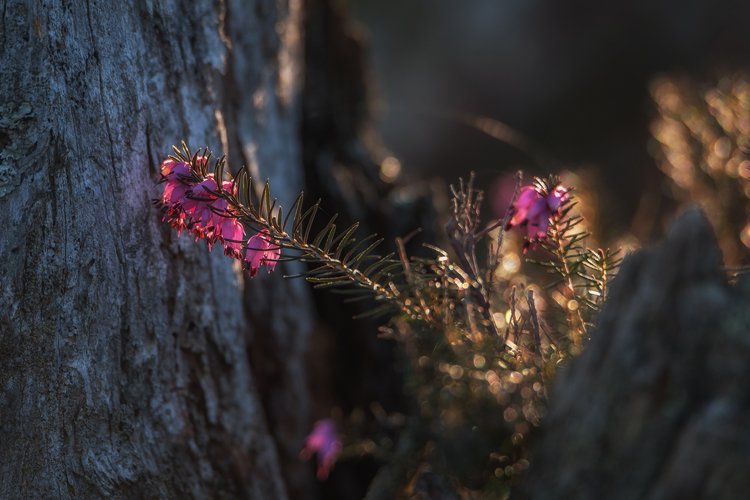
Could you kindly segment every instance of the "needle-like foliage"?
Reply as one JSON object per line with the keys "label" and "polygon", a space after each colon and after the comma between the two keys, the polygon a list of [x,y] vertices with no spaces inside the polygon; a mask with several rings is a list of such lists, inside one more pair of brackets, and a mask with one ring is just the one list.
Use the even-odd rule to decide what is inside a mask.
{"label": "needle-like foliage", "polygon": [[[342,449],[332,421],[321,422],[307,449],[330,449],[318,474],[325,477],[340,451],[343,457],[364,450],[389,459],[387,481],[375,478],[371,490],[395,494],[394,485],[406,489],[424,466],[451,478],[460,490],[479,471],[493,480],[481,484],[485,492],[503,492],[528,465],[524,439],[542,419],[548,386],[559,362],[574,353],[584,341],[619,263],[616,253],[589,249],[582,218],[575,213],[576,201],[556,177],[535,180],[533,186],[521,187],[520,173],[505,217],[486,223],[481,216],[484,193],[475,187],[474,175],[451,187],[451,204],[445,229],[450,248],[425,245],[432,256],[410,257],[405,246],[410,236],[395,239],[393,251],[384,255],[378,251],[384,240],[375,235],[360,236],[357,222],[339,230],[336,215],[324,217],[320,199],[309,205],[301,192],[286,211],[274,196],[268,182],[258,183],[244,166],[231,176],[224,156],[213,160],[208,149],[190,150],[184,142],[162,166],[166,190],[161,202],[172,225],[212,242],[222,242],[228,255],[240,260],[253,276],[262,264],[272,270],[278,262],[299,261],[307,266],[297,277],[303,277],[314,286],[345,295],[348,302],[364,301],[371,304],[361,316],[387,316],[382,335],[399,341],[409,361],[407,389],[415,401],[411,414],[389,429],[398,445],[363,443],[345,435]],[[513,226],[526,232],[525,248],[539,248],[549,257],[540,261],[557,276],[543,287],[500,276],[506,249],[505,233]],[[568,326],[551,331],[544,314],[545,288],[556,291],[564,300]],[[466,433],[481,432],[482,442],[466,442]],[[479,259],[478,252],[489,246],[486,259]]]}

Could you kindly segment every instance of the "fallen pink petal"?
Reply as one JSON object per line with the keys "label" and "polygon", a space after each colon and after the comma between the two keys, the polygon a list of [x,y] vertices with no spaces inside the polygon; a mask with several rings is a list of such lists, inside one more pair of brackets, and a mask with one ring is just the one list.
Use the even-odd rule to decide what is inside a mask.
{"label": "fallen pink petal", "polygon": [[308,460],[315,454],[317,461],[317,478],[324,481],[329,475],[342,448],[342,445],[337,432],[335,422],[331,419],[324,419],[316,422],[312,431],[306,439],[305,444],[300,453],[301,458]]}

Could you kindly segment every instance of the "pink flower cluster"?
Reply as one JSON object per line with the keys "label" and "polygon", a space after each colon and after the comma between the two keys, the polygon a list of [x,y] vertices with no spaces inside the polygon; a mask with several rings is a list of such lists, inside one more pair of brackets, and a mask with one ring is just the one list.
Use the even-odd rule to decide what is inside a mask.
{"label": "pink flower cluster", "polygon": [[[223,246],[225,255],[243,261],[243,267],[248,270],[251,276],[255,276],[261,265],[267,265],[269,272],[273,270],[280,256],[280,247],[274,243],[266,229],[249,238],[245,245],[245,229],[225,199],[218,195],[219,188],[212,173],[204,177],[187,162],[181,162],[170,158],[161,163],[161,173],[165,186],[160,202],[165,208],[164,220],[179,231],[188,230],[198,239],[206,239],[209,249],[218,242]],[[235,188],[231,182],[223,181],[221,186],[224,191],[231,192]],[[196,159],[196,163],[205,164],[207,158],[201,156]]]}
{"label": "pink flower cluster", "polygon": [[551,218],[560,214],[562,204],[569,199],[569,191],[563,186],[558,184],[548,191],[540,191],[536,186],[526,186],[521,189],[518,197],[513,206],[513,215],[506,225],[505,231],[515,227],[526,228],[527,233],[524,237],[524,251],[534,244],[546,238],[549,225]]}
{"label": "pink flower cluster", "polygon": [[319,480],[323,480],[327,478],[342,448],[342,444],[338,437],[335,424],[332,419],[324,419],[316,422],[313,430],[306,439],[304,448],[300,451],[300,457],[307,460],[317,453],[317,476]]}

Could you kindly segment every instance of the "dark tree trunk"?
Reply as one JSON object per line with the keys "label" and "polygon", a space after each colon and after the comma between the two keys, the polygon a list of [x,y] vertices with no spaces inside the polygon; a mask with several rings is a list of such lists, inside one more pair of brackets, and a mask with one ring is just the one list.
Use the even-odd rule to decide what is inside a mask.
{"label": "dark tree trunk", "polygon": [[[429,186],[416,179],[405,180],[403,176],[386,182],[380,178],[380,162],[389,152],[378,143],[371,113],[366,47],[361,30],[352,24],[339,2],[326,0],[306,0],[305,45],[306,74],[303,95],[302,140],[307,190],[338,212],[337,222],[342,228],[358,221],[361,234],[378,233],[385,241],[378,250],[384,253],[392,251],[395,237],[403,237],[419,228],[421,232],[406,243],[410,253],[422,250],[421,242],[434,240],[433,233],[437,224]],[[315,297],[323,321],[339,335],[335,342],[346,354],[339,357],[338,369],[357,376],[340,377],[335,383],[345,408],[366,407],[373,399],[390,408],[401,406],[401,378],[394,374],[396,344],[377,339],[377,328],[383,321],[353,320],[352,316],[372,308],[372,304],[347,305],[340,297],[325,291]]]}
{"label": "dark tree trunk", "polygon": [[681,217],[661,244],[628,257],[616,281],[590,344],[556,385],[551,400],[551,410],[532,458],[523,496],[535,499],[733,499],[746,497],[750,487],[750,435],[747,431],[750,414],[750,280],[740,278],[739,284],[730,287],[721,268],[721,255],[709,224],[701,212],[694,208]]}
{"label": "dark tree trunk", "polygon": [[[303,282],[283,281],[280,272],[249,284],[243,303],[243,280],[229,259],[173,232],[162,223],[150,200],[158,196],[158,165],[173,143],[185,138],[194,148],[206,145],[228,152],[230,164],[248,163],[270,182],[286,207],[302,183],[299,137],[301,64],[301,0],[114,2],[33,1],[12,0],[2,3],[0,115],[0,205],[6,225],[0,240],[0,275],[3,310],[0,320],[0,498],[193,497],[301,498],[309,478],[295,458],[308,423],[308,401],[301,358],[310,324],[310,298]],[[275,365],[252,367],[252,359],[263,359],[263,349],[273,349]],[[259,396],[259,377],[263,385],[265,409]]]}
{"label": "dark tree trunk", "polygon": [[[313,199],[322,198],[327,209],[338,214],[337,224],[342,228],[358,221],[361,235],[376,233],[386,239],[378,251],[384,254],[392,251],[394,238],[403,237],[420,227],[423,231],[406,243],[410,254],[425,250],[420,246],[423,241],[434,242],[435,212],[429,186],[414,179],[397,178],[384,181],[380,176],[380,163],[388,154],[373,130],[371,79],[367,63],[367,43],[362,31],[351,20],[342,2],[327,0],[305,0],[305,83],[302,95],[302,150],[307,194]],[[340,407],[346,416],[354,409],[368,411],[372,403],[378,403],[388,411],[406,411],[408,402],[403,392],[400,345],[377,338],[382,319],[352,319],[356,315],[373,308],[373,303],[349,303],[328,290],[316,290],[313,296],[320,321],[313,333],[310,348],[314,363],[310,364],[311,393],[315,403],[312,410],[315,415],[327,415],[332,405]],[[380,464],[370,456],[337,464],[335,473],[322,489],[322,498],[363,498]]]}

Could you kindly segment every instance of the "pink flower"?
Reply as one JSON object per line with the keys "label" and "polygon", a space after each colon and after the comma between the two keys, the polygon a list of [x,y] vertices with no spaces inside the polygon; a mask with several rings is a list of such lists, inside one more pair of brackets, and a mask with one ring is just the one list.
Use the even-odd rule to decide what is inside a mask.
{"label": "pink flower", "polygon": [[227,204],[225,200],[218,198],[214,193],[218,188],[216,183],[210,174],[208,177],[198,184],[192,187],[182,205],[185,212],[190,218],[191,222],[191,230],[197,239],[202,238],[206,239],[210,249],[212,244],[219,238],[215,230],[221,223],[223,218],[220,214],[226,211]]}
{"label": "pink flower", "polygon": [[186,198],[187,193],[191,188],[192,186],[176,178],[167,179],[163,193],[162,202],[168,205],[182,205]]}
{"label": "pink flower", "polygon": [[172,159],[168,159],[163,162],[161,166],[162,175],[165,181],[165,185],[161,200],[161,202],[166,208],[164,220],[169,222],[179,232],[188,226],[189,219],[184,210],[183,205],[187,198],[187,193],[192,189],[191,180],[191,168],[187,163],[181,162],[176,162]]}
{"label": "pink flower", "polygon": [[[245,239],[244,227],[230,210],[227,201],[217,196],[218,188],[212,174],[208,174],[201,182],[196,182],[195,174],[200,175],[199,170],[194,170],[189,163],[168,158],[161,165],[161,172],[165,186],[159,203],[166,208],[164,219],[179,231],[188,227],[197,239],[202,238],[206,239],[210,250],[212,245],[219,241],[223,244],[225,254],[242,260],[242,245]],[[227,191],[233,192],[232,182],[224,181],[221,187]],[[206,156],[196,158],[196,165],[206,164]]]}
{"label": "pink flower", "polygon": [[274,245],[269,248],[263,261],[263,262],[267,267],[269,273],[275,270],[276,265],[281,256],[281,249],[279,245]]}
{"label": "pink flower", "polygon": [[211,217],[205,212],[209,203],[217,199],[217,196],[213,194],[218,188],[213,176],[209,175],[206,179],[192,187],[187,198],[183,204],[185,210],[195,221],[200,220],[200,216]]}
{"label": "pink flower", "polygon": [[274,270],[281,253],[280,247],[272,241],[268,231],[264,229],[247,240],[247,246],[244,260],[246,269],[248,269],[251,276],[255,276],[261,265],[267,265],[269,273]]}
{"label": "pink flower", "polygon": [[242,259],[242,245],[245,238],[245,233],[244,228],[240,222],[234,217],[224,217],[217,232],[221,241],[224,246],[224,253],[239,260]]}
{"label": "pink flower", "polygon": [[167,158],[167,159],[163,161],[160,167],[161,174],[166,177],[172,172],[173,168],[177,165],[188,165],[183,162],[178,162],[171,158]]}
{"label": "pink flower", "polygon": [[[164,219],[179,231],[189,229],[197,239],[201,238],[206,239],[209,249],[218,241],[223,245],[225,254],[239,260],[243,260],[243,246],[246,231],[227,201],[219,195],[219,189],[213,174],[202,175],[201,168],[207,166],[207,156],[198,156],[194,165],[168,157],[161,165],[162,181],[166,184],[160,200],[154,200],[166,209]],[[251,272],[254,276],[260,265],[268,265],[269,271],[273,270],[280,253],[278,246],[270,244],[270,238],[256,238],[252,245],[262,246],[260,254],[250,252],[245,256],[251,261]],[[237,190],[231,181],[223,181],[221,185],[223,190],[235,195]]]}
{"label": "pink flower", "polygon": [[547,202],[549,207],[554,211],[558,211],[563,203],[569,199],[569,191],[565,187],[559,184],[547,195]]}
{"label": "pink flower", "polygon": [[237,186],[232,184],[234,183],[230,181],[223,181],[222,184],[222,189],[233,195],[237,195]]}
{"label": "pink flower", "polygon": [[313,430],[306,439],[304,448],[300,451],[300,457],[305,460],[309,460],[313,454],[317,454],[317,479],[322,480],[327,478],[337,458],[341,451],[342,445],[338,437],[335,425],[332,419],[324,419],[316,422]]}
{"label": "pink flower", "polygon": [[[224,198],[219,198],[209,204],[212,214],[205,224],[210,234],[209,243],[219,240],[224,246],[224,254],[240,260],[242,259],[242,248],[245,238],[245,233],[243,225],[238,221],[235,215],[229,208],[228,202]],[[231,183],[223,182],[223,189],[228,190],[231,188]]]}
{"label": "pink flower", "polygon": [[559,183],[549,192],[539,190],[534,186],[526,186],[521,188],[519,196],[513,206],[513,215],[506,225],[505,231],[515,227],[526,227],[527,233],[524,238],[524,251],[526,251],[530,246],[546,237],[551,218],[559,215],[562,204],[569,198],[569,191]]}
{"label": "pink flower", "polygon": [[162,198],[163,202],[169,204],[182,203],[186,193],[192,187],[189,183],[189,178],[191,171],[189,164],[183,162],[177,163],[170,159],[162,163],[161,170],[166,182]]}

